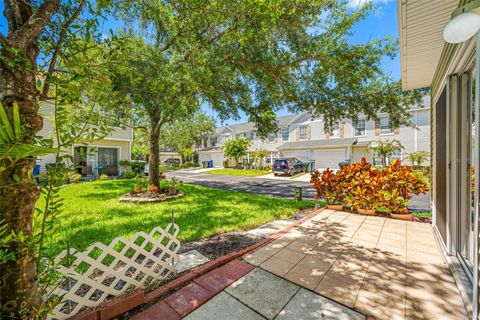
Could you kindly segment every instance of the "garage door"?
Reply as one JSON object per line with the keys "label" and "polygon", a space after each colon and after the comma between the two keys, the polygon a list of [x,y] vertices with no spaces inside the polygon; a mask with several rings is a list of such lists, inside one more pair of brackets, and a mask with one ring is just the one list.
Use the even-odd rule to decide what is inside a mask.
{"label": "garage door", "polygon": [[283,157],[287,158],[292,157],[296,158],[302,161],[308,161],[313,159],[313,151],[311,150],[287,150],[282,152]]}
{"label": "garage door", "polygon": [[213,166],[216,167],[221,167],[223,166],[224,154],[222,153],[212,153],[211,158],[213,161]]}
{"label": "garage door", "polygon": [[346,159],[346,149],[316,149],[315,152],[315,165],[317,169],[322,169],[327,168],[337,169],[339,168],[338,163]]}

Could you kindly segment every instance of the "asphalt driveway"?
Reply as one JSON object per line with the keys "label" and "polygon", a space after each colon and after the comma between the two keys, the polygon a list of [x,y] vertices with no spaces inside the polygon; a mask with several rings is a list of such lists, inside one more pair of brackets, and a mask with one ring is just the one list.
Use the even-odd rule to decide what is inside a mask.
{"label": "asphalt driveway", "polygon": [[[255,177],[238,177],[222,175],[199,173],[184,171],[171,171],[166,173],[167,178],[176,177],[180,178],[183,182],[202,186],[226,190],[230,190],[263,195],[268,195],[283,198],[294,198],[294,187],[302,187],[303,198],[308,199],[313,199],[314,192],[309,182],[289,180],[270,179]],[[430,211],[429,199],[431,194],[427,194],[414,197],[409,203],[408,208],[414,211]]]}

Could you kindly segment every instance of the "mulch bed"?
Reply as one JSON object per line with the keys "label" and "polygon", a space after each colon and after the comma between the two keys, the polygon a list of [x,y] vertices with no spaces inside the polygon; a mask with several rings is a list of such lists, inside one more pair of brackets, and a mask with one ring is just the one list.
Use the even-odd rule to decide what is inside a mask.
{"label": "mulch bed", "polygon": [[[192,250],[196,250],[208,258],[212,260],[230,253],[242,250],[263,240],[262,237],[249,234],[243,231],[237,231],[239,232],[218,233],[207,238],[202,239],[190,242],[182,245],[178,253],[183,253]],[[311,207],[306,208],[302,208],[294,215],[293,220],[299,220],[311,213],[315,209]]]}

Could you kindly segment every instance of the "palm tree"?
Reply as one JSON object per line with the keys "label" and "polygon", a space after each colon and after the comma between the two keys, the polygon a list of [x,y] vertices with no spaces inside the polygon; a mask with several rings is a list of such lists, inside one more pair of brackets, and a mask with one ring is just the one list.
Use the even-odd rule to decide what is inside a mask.
{"label": "palm tree", "polygon": [[382,165],[385,166],[387,165],[387,158],[391,157],[395,153],[404,149],[404,147],[400,142],[400,141],[393,139],[391,140],[389,139],[384,141],[382,140],[374,141],[370,142],[368,147],[372,149],[376,155],[382,159]]}
{"label": "palm tree", "polygon": [[429,160],[430,156],[429,152],[425,151],[417,151],[409,154],[408,154],[407,158],[411,163],[414,168],[417,169],[421,166],[422,163],[428,160]]}

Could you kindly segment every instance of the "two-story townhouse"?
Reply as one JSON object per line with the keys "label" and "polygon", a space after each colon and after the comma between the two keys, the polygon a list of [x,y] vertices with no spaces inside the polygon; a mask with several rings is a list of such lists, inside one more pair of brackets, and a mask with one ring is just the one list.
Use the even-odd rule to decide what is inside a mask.
{"label": "two-story townhouse", "polygon": [[[68,151],[73,157],[76,165],[80,166],[78,172],[87,175],[95,175],[106,174],[110,176],[118,176],[120,172],[119,162],[123,160],[131,161],[131,148],[133,140],[133,129],[129,127],[122,128],[116,127],[109,135],[102,139],[89,142],[88,144],[78,144],[71,147]],[[44,137],[52,137],[54,133],[54,129],[52,125],[53,113],[53,105],[46,103],[41,106],[40,110],[44,118],[43,128],[38,135]],[[40,166],[40,173],[45,173],[47,165],[54,162],[54,155],[38,156],[36,164]]]}
{"label": "two-story townhouse", "polygon": [[335,124],[330,134],[325,133],[323,120],[319,118],[312,118],[310,114],[306,112],[295,115],[284,116],[278,118],[280,128],[279,132],[270,134],[266,139],[260,139],[255,135],[253,123],[244,123],[218,128],[214,134],[204,141],[203,146],[199,151],[200,161],[213,160],[213,166],[221,166],[224,159],[222,147],[223,143],[232,137],[245,137],[251,140],[249,151],[264,149],[271,152],[271,159],[279,157],[295,157],[304,161],[315,161],[315,168],[338,168],[338,163],[347,160],[354,162],[366,157],[370,161],[376,161],[371,147],[379,140],[396,139],[406,148],[390,158],[395,159],[402,159],[410,153],[417,151],[430,151],[430,116],[429,97],[424,97],[422,108],[414,107],[409,109],[413,126],[391,127],[388,114],[379,114],[379,121],[367,120],[362,114],[355,123],[350,119],[343,119]]}

